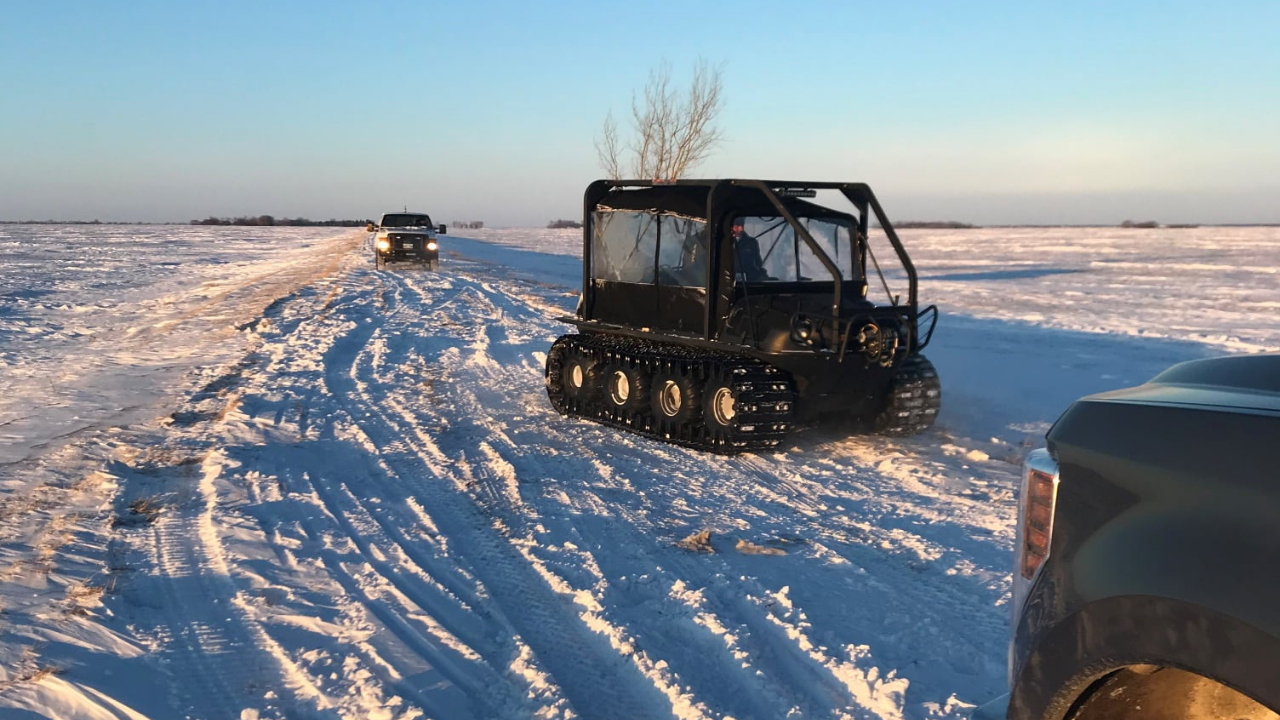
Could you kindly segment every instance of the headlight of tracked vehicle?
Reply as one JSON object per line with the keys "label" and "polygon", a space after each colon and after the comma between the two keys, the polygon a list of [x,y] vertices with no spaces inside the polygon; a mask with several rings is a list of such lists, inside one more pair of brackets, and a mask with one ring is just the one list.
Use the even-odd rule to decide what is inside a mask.
{"label": "headlight of tracked vehicle", "polygon": [[791,318],[791,340],[797,344],[804,346],[810,346],[814,345],[816,332],[814,325],[809,319],[803,316],[798,315]]}
{"label": "headlight of tracked vehicle", "polygon": [[391,244],[389,240],[385,238],[381,238],[376,241],[376,245],[379,250],[390,250]]}
{"label": "headlight of tracked vehicle", "polygon": [[426,245],[427,250],[435,250],[439,247],[435,240],[429,240]]}

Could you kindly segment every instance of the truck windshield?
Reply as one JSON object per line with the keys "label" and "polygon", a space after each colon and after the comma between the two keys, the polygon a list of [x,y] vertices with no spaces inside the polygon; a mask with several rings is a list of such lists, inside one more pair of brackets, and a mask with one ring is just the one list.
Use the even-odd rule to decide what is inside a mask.
{"label": "truck windshield", "polygon": [[381,226],[391,228],[428,227],[432,226],[429,216],[418,214],[389,214],[383,216]]}
{"label": "truck windshield", "polygon": [[[738,279],[749,282],[830,282],[834,279],[819,258],[799,236],[785,218],[773,216],[749,216],[737,218],[732,224],[737,259],[736,274]],[[850,221],[843,218],[821,218],[799,217],[798,220],[839,269],[842,280],[856,279]]]}

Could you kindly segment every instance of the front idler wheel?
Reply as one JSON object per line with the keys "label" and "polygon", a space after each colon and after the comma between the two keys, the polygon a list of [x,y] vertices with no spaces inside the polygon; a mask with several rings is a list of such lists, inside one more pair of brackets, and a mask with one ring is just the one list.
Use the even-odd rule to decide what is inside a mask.
{"label": "front idler wheel", "polygon": [[599,383],[597,364],[572,343],[573,334],[558,339],[548,351],[544,377],[548,397],[556,411],[563,415],[583,412],[583,406],[594,400],[595,390]]}
{"label": "front idler wheel", "polygon": [[571,351],[566,360],[562,377],[562,387],[565,394],[572,399],[584,403],[589,402],[594,399],[599,382],[599,367],[596,362],[577,351]]}
{"label": "front idler wheel", "polygon": [[566,337],[561,337],[555,341],[548,352],[544,372],[544,380],[549,399],[553,407],[559,414],[564,415],[569,412],[568,400],[564,386],[564,376],[567,370],[567,362],[570,349]]}

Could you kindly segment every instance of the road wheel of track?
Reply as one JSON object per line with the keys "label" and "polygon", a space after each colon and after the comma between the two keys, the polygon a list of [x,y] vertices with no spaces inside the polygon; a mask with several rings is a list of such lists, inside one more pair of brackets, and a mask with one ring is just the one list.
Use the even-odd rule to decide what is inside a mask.
{"label": "road wheel of track", "polygon": [[738,413],[736,391],[731,375],[724,372],[716,372],[706,383],[702,391],[702,408],[703,424],[709,435],[713,445],[722,446],[729,442],[730,438],[736,427],[736,418]]}
{"label": "road wheel of track", "polygon": [[933,426],[940,408],[940,383],[936,370],[930,361],[922,355],[915,355],[907,359],[890,382],[884,407],[874,419],[873,427],[876,433],[894,436],[904,436],[920,433]]}
{"label": "road wheel of track", "polygon": [[694,423],[702,416],[702,391],[701,384],[693,378],[683,374],[668,372],[661,372],[654,375],[650,388],[650,401],[652,412],[658,423],[658,427],[665,433],[671,433],[681,426]]}
{"label": "road wheel of track", "polygon": [[595,399],[600,383],[601,365],[577,348],[570,348],[567,354],[561,386],[565,395],[572,400],[582,403],[589,403]]}
{"label": "road wheel of track", "polygon": [[648,404],[650,379],[646,373],[636,368],[621,364],[614,363],[607,366],[602,374],[604,384],[603,389],[603,397],[606,404],[612,409],[634,411],[643,409],[647,410]]}

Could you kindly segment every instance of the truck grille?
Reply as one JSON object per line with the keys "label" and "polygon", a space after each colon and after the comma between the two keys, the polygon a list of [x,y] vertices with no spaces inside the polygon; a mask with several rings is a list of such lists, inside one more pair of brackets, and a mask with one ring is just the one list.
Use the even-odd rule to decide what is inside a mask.
{"label": "truck grille", "polygon": [[390,234],[389,238],[394,248],[406,248],[421,249],[424,243],[424,236],[417,234]]}

